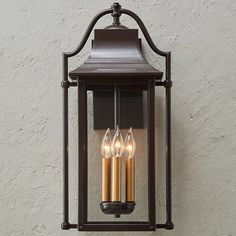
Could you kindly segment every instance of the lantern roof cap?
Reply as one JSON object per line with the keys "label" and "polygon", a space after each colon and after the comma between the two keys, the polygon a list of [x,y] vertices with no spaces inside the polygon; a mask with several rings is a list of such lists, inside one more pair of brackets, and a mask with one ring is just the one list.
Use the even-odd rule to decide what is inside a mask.
{"label": "lantern roof cap", "polygon": [[138,29],[129,29],[120,25],[121,26],[110,26],[105,29],[96,29],[94,35],[94,40],[93,40],[91,53],[85,62],[77,68],[69,73],[69,76],[73,79],[81,78],[86,77],[92,77],[113,76],[115,77],[120,76],[124,77],[125,76],[153,76],[157,79],[161,80],[163,73],[155,68],[147,62],[142,53],[141,44],[141,39],[138,38]]}

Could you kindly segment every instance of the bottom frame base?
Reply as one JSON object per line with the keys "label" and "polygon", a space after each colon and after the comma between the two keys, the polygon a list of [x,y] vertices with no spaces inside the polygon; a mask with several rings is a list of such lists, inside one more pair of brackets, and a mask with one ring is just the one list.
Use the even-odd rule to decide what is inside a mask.
{"label": "bottom frame base", "polygon": [[89,232],[98,231],[102,231],[106,232],[113,231],[156,231],[156,229],[174,230],[174,225],[172,222],[168,222],[164,224],[156,224],[156,228],[150,228],[150,226],[149,222],[110,222],[112,221],[99,222],[91,221],[93,222],[88,222],[86,223],[82,226],[78,226],[78,224],[73,224],[65,223],[63,222],[61,226],[62,230],[76,229],[79,231],[91,231]]}

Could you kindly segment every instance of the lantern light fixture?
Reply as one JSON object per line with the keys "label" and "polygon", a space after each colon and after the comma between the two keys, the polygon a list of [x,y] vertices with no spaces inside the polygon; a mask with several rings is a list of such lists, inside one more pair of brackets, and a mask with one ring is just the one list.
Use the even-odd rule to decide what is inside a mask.
{"label": "lantern light fixture", "polygon": [[[110,9],[103,10],[92,19],[79,45],[73,52],[63,53],[63,79],[61,85],[63,89],[63,221],[61,226],[63,230],[76,228],[80,231],[154,231],[158,228],[171,230],[175,227],[172,221],[171,178],[171,88],[172,84],[171,77],[171,53],[159,50],[155,45],[141,19],[132,11],[122,8],[119,3],[114,3]],[[104,135],[101,141],[100,153],[101,171],[101,199],[96,206],[109,217],[115,216],[115,220],[105,221],[88,221],[88,140],[87,91],[92,91],[93,101],[93,130],[102,130]],[[165,88],[165,114],[166,186],[166,223],[156,223],[156,202],[155,163],[155,86],[161,86]],[[68,92],[70,87],[77,87],[78,91],[78,223],[69,223],[69,134],[68,124],[69,126]],[[140,144],[135,142],[136,129],[143,129],[147,128],[147,153],[148,217],[147,221],[124,221],[116,219],[133,213],[138,206],[135,195],[137,184],[135,180],[137,153]],[[121,14],[127,15],[134,19],[140,28],[148,44],[154,52],[165,58],[165,74],[149,64],[143,56],[141,39],[139,38],[137,29],[130,29],[120,23]],[[82,50],[98,20],[108,14],[112,14],[113,24],[103,29],[95,29],[90,55],[84,63],[68,73],[68,59],[76,55]],[[122,173],[125,173],[125,194],[122,193]],[[146,103],[143,95],[144,91],[147,95]],[[144,116],[146,112],[146,127]],[[121,171],[124,166],[125,172]],[[163,80],[163,73],[166,78]],[[127,130],[124,136],[124,129]]]}

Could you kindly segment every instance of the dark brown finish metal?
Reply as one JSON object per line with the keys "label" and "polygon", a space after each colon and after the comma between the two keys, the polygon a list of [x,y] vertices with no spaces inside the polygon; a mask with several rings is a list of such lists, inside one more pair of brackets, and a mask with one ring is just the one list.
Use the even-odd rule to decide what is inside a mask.
{"label": "dark brown finish metal", "polygon": [[149,231],[149,225],[148,223],[134,222],[105,222],[105,224],[102,222],[88,222],[90,223],[86,223],[84,227],[84,231]]}
{"label": "dark brown finish metal", "polygon": [[104,214],[111,214],[115,215],[126,214],[131,214],[133,211],[135,207],[136,203],[134,202],[101,202],[100,205],[100,207]]}
{"label": "dark brown finish metal", "polygon": [[[133,86],[133,89],[130,85],[126,90],[120,86],[120,129],[127,129],[131,127],[139,129],[144,128],[143,115],[143,95],[142,90],[138,90],[139,86]],[[94,129],[107,129],[107,127],[114,127],[114,92],[111,87],[111,90],[105,90],[104,86],[96,86],[93,92],[93,113]],[[141,85],[140,88],[141,89]]]}
{"label": "dark brown finish metal", "polygon": [[[115,3],[111,9],[104,10],[94,17],[88,27],[86,32],[79,45],[73,52],[63,53],[63,79],[62,83],[63,91],[63,191],[64,195],[63,206],[63,218],[62,229],[77,228],[82,231],[153,231],[157,228],[173,229],[171,205],[171,87],[172,83],[171,78],[171,56],[170,52],[163,52],[156,47],[141,19],[133,12],[119,7],[119,4]],[[95,87],[99,88],[113,85],[118,82],[127,86],[143,86],[147,88],[148,81],[148,99],[149,103],[148,120],[148,133],[149,152],[148,161],[148,180],[149,222],[87,222],[87,181],[88,177],[87,168],[87,99],[86,89]],[[149,65],[146,61],[142,61],[142,54],[140,49],[137,45],[137,40],[131,35],[137,35],[135,30],[130,30],[131,44],[134,48],[139,50],[136,59],[140,58],[142,62],[132,60],[133,64],[127,66],[121,61],[120,65],[125,66],[120,68],[126,72],[122,74],[118,67],[113,65],[119,61],[115,60],[112,67],[110,58],[109,63],[95,73],[91,69],[95,63],[99,64],[101,63],[96,56],[89,59],[89,65],[87,73],[81,70],[82,66],[69,75],[76,81],[74,82],[68,80],[68,58],[75,56],[82,50],[94,26],[99,19],[108,14],[112,14],[114,19],[113,26],[101,31],[108,36],[105,32],[109,30],[113,32],[127,32],[127,29],[119,24],[119,18],[122,13],[130,16],[136,21],[140,28],[149,45],[155,53],[164,57],[166,61],[165,67],[166,75],[165,81],[159,81],[162,77],[162,73]],[[164,86],[166,89],[166,224],[156,224],[155,219],[155,185],[155,181],[154,136],[154,86]],[[69,208],[68,153],[68,88],[71,86],[78,86],[79,106],[79,215],[78,224],[69,224]],[[98,45],[93,45],[96,50]],[[79,85],[75,83],[79,80]]]}
{"label": "dark brown finish metal", "polygon": [[[90,221],[90,222],[85,224],[87,228],[89,224],[90,231],[91,231],[98,231],[93,229],[97,227],[98,226],[103,225],[109,228],[107,228],[107,230],[104,230],[100,229],[100,231],[108,231],[110,227],[111,228],[113,228],[114,225],[118,225],[118,227],[125,225],[130,224],[135,227],[135,226],[139,226],[135,228],[137,229],[132,231],[147,231],[149,227],[149,222],[134,222],[130,221],[126,222],[125,221],[119,222],[112,222],[112,226],[110,221],[96,222]],[[167,225],[165,224],[156,224],[156,228],[160,228],[167,229]],[[78,225],[76,224],[69,224],[69,228],[73,229],[74,228],[78,228]],[[119,229],[115,231],[128,231],[125,229]]]}
{"label": "dark brown finish metal", "polygon": [[133,127],[133,129],[143,129],[144,127],[144,117],[143,98],[143,94],[142,90],[133,91],[123,90],[121,88],[121,92],[120,103],[121,103],[120,108],[121,112],[120,113],[120,127],[124,129],[129,129],[127,128]]}
{"label": "dark brown finish metal", "polygon": [[87,94],[85,82],[86,81],[80,80],[78,82],[78,105],[79,123],[78,127],[79,139],[79,143],[78,147],[79,153],[79,164],[78,168],[79,172],[79,187],[78,185],[79,202],[78,206],[79,206],[78,210],[79,214],[78,224],[79,230],[84,227],[85,220],[86,222],[87,220],[87,193],[88,171],[87,150]]}
{"label": "dark brown finish metal", "polygon": [[171,84],[172,86],[171,77],[171,54],[169,53],[166,58],[166,78],[167,84],[170,84],[170,86],[166,86],[166,222],[167,228],[165,229],[171,230],[175,227],[172,221],[172,202],[171,198],[172,198],[171,177]]}
{"label": "dark brown finish metal", "polygon": [[[63,87],[63,190],[64,194],[63,201],[63,223],[61,224],[61,228],[65,230],[70,228],[69,219],[69,191],[68,170],[69,172],[68,163],[68,87],[64,86],[66,87]],[[68,62],[67,58],[63,55],[63,81],[65,85],[68,81]]]}
{"label": "dark brown finish metal", "polygon": [[120,12],[121,6],[119,3],[114,3],[111,7],[113,11],[113,13],[111,14],[113,17],[113,25],[117,27],[118,26],[120,26],[120,22],[119,18],[121,14]]}
{"label": "dark brown finish metal", "polygon": [[[96,85],[92,85],[88,86],[88,90],[102,90],[104,91],[111,90],[112,86],[107,85],[107,86],[103,84],[104,85],[100,85],[98,84]],[[130,86],[126,85],[125,88],[127,90],[131,90],[129,89],[136,90],[147,90],[147,87],[144,85],[139,85],[141,86],[134,85]],[[168,81],[168,83],[165,79],[165,81],[157,81],[155,82],[155,86],[171,87],[172,85],[172,81]],[[77,82],[73,82],[67,81],[65,84],[64,81],[61,84],[62,88],[67,87],[67,88],[72,87],[77,87]]]}
{"label": "dark brown finish metal", "polygon": [[119,85],[115,84],[114,87],[114,128],[115,130],[117,125],[118,126],[120,127],[120,89]]}
{"label": "dark brown finish metal", "polygon": [[148,146],[148,193],[149,223],[150,228],[148,229],[151,231],[156,231],[156,214],[155,185],[155,81],[153,77],[152,79],[150,79],[148,83],[147,100],[147,124]]}
{"label": "dark brown finish metal", "polygon": [[111,127],[111,129],[114,125],[114,94],[113,90],[107,91],[102,90],[102,87],[101,90],[97,90],[93,91],[93,114],[94,120],[93,118],[94,128],[96,130],[101,129],[105,129],[109,127]]}
{"label": "dark brown finish metal", "polygon": [[82,79],[87,78],[92,79],[90,78],[123,77],[128,77],[135,76],[136,78],[142,76],[155,76],[158,81],[163,77],[163,73],[151,66],[145,59],[140,48],[140,42],[138,38],[138,30],[136,29],[95,29],[94,40],[92,50],[87,60],[80,66],[76,69],[69,73],[72,80],[76,79],[78,75]]}

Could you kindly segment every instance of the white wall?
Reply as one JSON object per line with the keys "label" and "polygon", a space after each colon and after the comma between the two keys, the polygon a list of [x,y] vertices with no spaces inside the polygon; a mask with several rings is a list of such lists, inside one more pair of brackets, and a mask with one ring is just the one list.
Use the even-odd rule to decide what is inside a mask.
{"label": "white wall", "polygon": [[[197,1],[159,0],[151,0],[143,1],[129,0],[120,2],[123,7],[133,10],[142,18],[155,42],[161,50],[172,51],[173,100],[173,215],[175,226],[174,231],[159,230],[151,235],[166,236],[236,236],[236,231],[236,159],[235,155],[236,149],[236,73],[235,69],[236,57],[236,2],[232,0],[201,0]],[[0,170],[0,235],[7,236],[56,235],[101,235],[105,233],[79,233],[75,231],[62,231],[60,227],[62,216],[62,95],[60,84],[62,78],[61,59],[61,52],[73,50],[78,44],[90,20],[98,11],[111,6],[111,1],[74,0],[58,1],[35,0],[9,1],[0,1],[0,64],[1,71],[0,90],[0,149],[1,153]],[[76,90],[72,88],[70,99],[70,126],[71,182],[71,222],[75,223],[77,214],[76,193],[77,174],[76,170],[77,146]],[[159,155],[157,163],[158,177],[157,200],[159,221],[164,221],[164,172],[162,167],[164,156]],[[158,68],[163,68],[163,61],[159,60],[144,41],[144,50],[148,60]],[[90,42],[82,52],[82,57],[71,61],[71,69],[86,57],[90,49]],[[163,111],[163,94],[157,94],[157,110]],[[99,22],[98,27],[105,27],[112,21],[109,16]],[[136,27],[135,23],[124,15],[122,22],[130,27]],[[147,235],[151,233],[108,233],[105,235]],[[157,132],[163,133],[162,125],[164,121],[158,114]],[[99,168],[95,168],[93,176],[100,176]],[[96,188],[96,183],[92,183],[91,189]],[[94,217],[97,211],[95,203],[94,208]],[[157,152],[163,155],[163,148]],[[96,153],[91,158],[96,158]],[[98,145],[100,141],[94,141]],[[163,144],[162,138],[159,143]]]}

